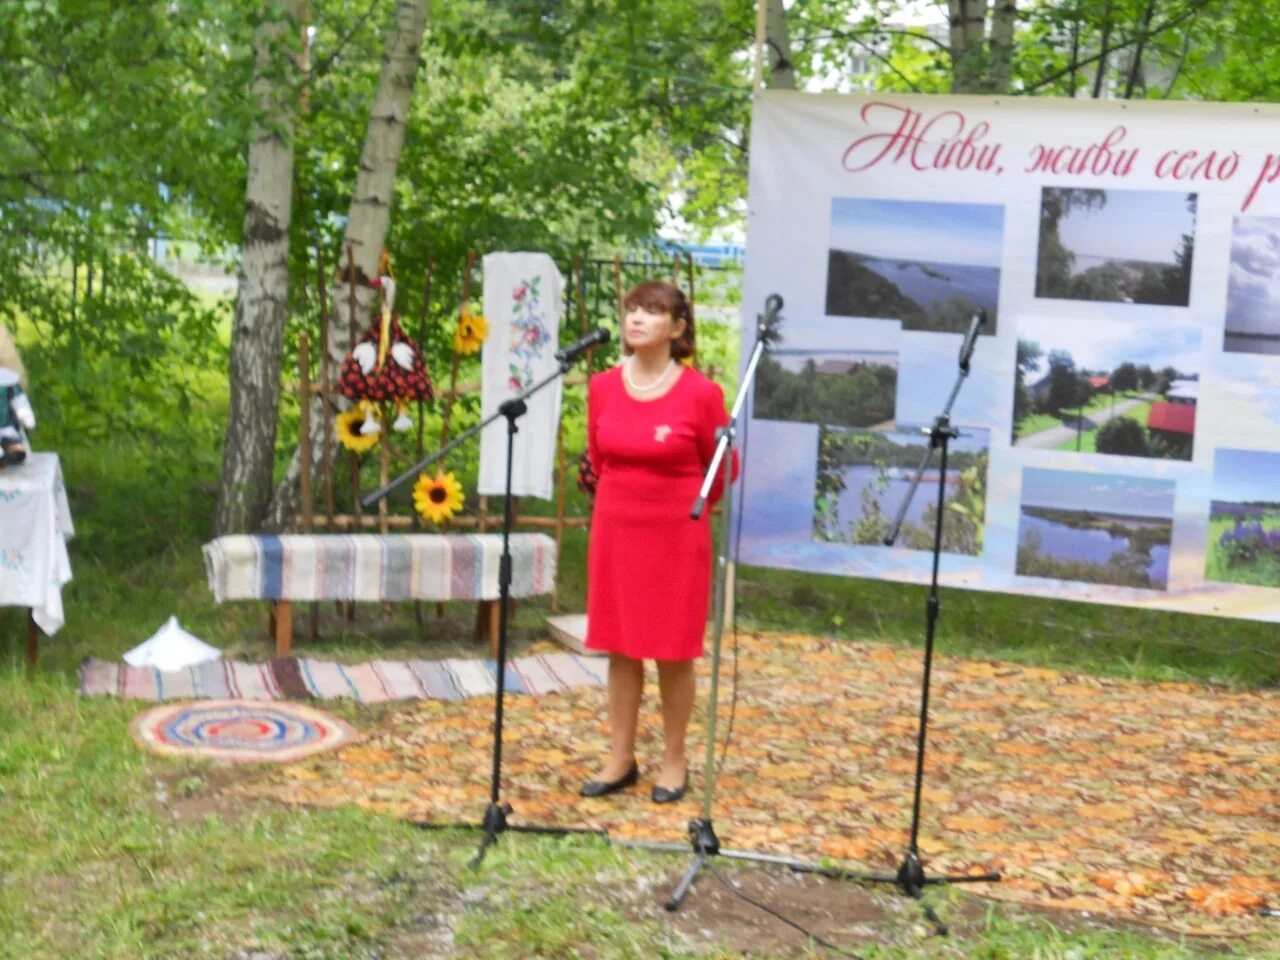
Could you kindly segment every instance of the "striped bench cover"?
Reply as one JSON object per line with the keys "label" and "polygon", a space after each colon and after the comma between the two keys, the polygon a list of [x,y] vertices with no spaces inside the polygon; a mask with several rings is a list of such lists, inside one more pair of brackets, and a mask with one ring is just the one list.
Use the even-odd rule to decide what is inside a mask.
{"label": "striped bench cover", "polygon": [[[351,601],[454,600],[496,600],[499,596],[498,572],[502,549],[502,534],[389,534],[297,534],[293,535],[235,535],[219,537],[203,547],[208,583],[217,601],[256,599],[283,601],[347,600]],[[512,577],[510,596],[519,598],[553,592],[556,573],[556,544],[546,534],[522,533],[511,535]]]}

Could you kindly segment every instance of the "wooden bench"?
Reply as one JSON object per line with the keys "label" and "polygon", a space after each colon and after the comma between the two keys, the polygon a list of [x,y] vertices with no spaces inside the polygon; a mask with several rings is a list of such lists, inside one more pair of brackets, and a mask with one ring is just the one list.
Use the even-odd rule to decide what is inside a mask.
{"label": "wooden bench", "polygon": [[[502,551],[502,534],[297,534],[289,535],[236,535],[220,537],[203,546],[208,583],[217,601],[253,599],[271,602],[271,623],[278,657],[291,651],[293,603],[312,601],[374,602],[471,600],[480,603],[478,623],[488,630],[492,655],[496,658],[498,639],[499,568]],[[509,596],[519,598],[551,593],[556,580],[556,541],[542,533],[520,533],[511,535],[512,577]]]}

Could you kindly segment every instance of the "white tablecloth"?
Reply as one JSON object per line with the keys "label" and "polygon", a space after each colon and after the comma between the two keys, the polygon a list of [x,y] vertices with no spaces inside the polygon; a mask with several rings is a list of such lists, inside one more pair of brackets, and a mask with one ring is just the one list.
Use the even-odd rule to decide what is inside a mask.
{"label": "white tablecloth", "polygon": [[36,623],[46,635],[54,634],[64,623],[61,589],[72,577],[66,542],[74,532],[58,457],[53,453],[33,453],[19,466],[0,468],[0,605],[30,607]]}

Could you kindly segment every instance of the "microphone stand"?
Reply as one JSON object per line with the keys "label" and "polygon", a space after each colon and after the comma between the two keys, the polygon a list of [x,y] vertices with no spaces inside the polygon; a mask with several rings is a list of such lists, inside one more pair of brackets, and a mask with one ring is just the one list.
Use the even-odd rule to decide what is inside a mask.
{"label": "microphone stand", "polygon": [[[679,908],[697,876],[712,855],[782,865],[798,871],[809,866],[801,862],[773,855],[725,849],[721,846],[712,824],[712,811],[715,775],[716,728],[721,645],[725,622],[731,510],[732,459],[728,454],[736,434],[736,423],[753,381],[760,358],[767,347],[780,339],[776,329],[782,298],[775,294],[766,299],[766,313],[758,319],[756,341],[730,413],[728,424],[717,432],[718,443],[691,512],[691,520],[699,519],[707,506],[711,490],[719,473],[724,504],[713,598],[713,629],[710,697],[707,716],[706,752],[702,817],[688,821],[688,830],[694,860],[665,903],[665,909],[673,912]],[[672,852],[683,852],[688,848],[679,844],[624,842],[626,846]]]}
{"label": "microphone stand", "polygon": [[[926,610],[926,640],[916,752],[913,804],[908,849],[895,875],[855,874],[846,871],[822,869],[809,871],[832,877],[852,877],[863,881],[892,883],[908,896],[920,900],[926,885],[1000,881],[1001,875],[997,872],[937,877],[927,877],[919,857],[918,840],[933,652],[936,626],[940,610],[938,583],[945,504],[949,441],[961,435],[950,423],[951,409],[970,370],[970,361],[979,330],[987,318],[983,310],[974,315],[960,352],[958,377],[944,408],[931,427],[923,430],[930,440],[890,531],[883,541],[885,546],[892,546],[898,535],[908,509],[935,450],[940,450],[940,472],[932,551],[932,571]],[[928,904],[921,904],[925,913],[941,935],[946,935],[947,928]]]}
{"label": "microphone stand", "polygon": [[[510,539],[514,518],[512,490],[514,437],[518,431],[516,420],[528,411],[526,400],[551,382],[565,375],[586,346],[607,341],[607,331],[599,330],[596,335],[557,353],[558,369],[524,391],[500,404],[496,412],[462,433],[381,488],[361,499],[366,510],[497,419],[505,417],[507,424],[505,491],[501,557],[499,567],[499,631],[490,798],[479,826],[483,833],[479,848],[469,863],[471,867],[477,866],[500,834],[509,830],[520,832],[562,836],[576,834],[602,835],[605,831],[562,827],[510,825],[507,818],[514,811],[510,803],[500,802],[503,721],[508,633],[508,612],[512,574]],[[476,826],[472,824],[418,824],[421,828],[450,829]]]}

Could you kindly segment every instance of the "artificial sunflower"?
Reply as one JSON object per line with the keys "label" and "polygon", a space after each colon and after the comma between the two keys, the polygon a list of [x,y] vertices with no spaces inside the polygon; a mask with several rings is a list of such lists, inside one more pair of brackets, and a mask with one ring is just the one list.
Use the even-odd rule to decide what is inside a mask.
{"label": "artificial sunflower", "polygon": [[335,423],[337,438],[344,447],[358,454],[364,453],[376,446],[380,438],[380,432],[361,432],[366,419],[366,413],[360,405],[337,415]]}
{"label": "artificial sunflower", "polygon": [[464,311],[459,321],[455,335],[454,344],[455,351],[460,354],[467,355],[474,354],[480,350],[488,333],[487,321],[483,315]]}
{"label": "artificial sunflower", "polygon": [[413,499],[415,507],[423,518],[434,523],[439,523],[450,518],[462,507],[464,500],[462,485],[451,472],[437,471],[436,476],[421,475],[415,483],[413,489]]}

